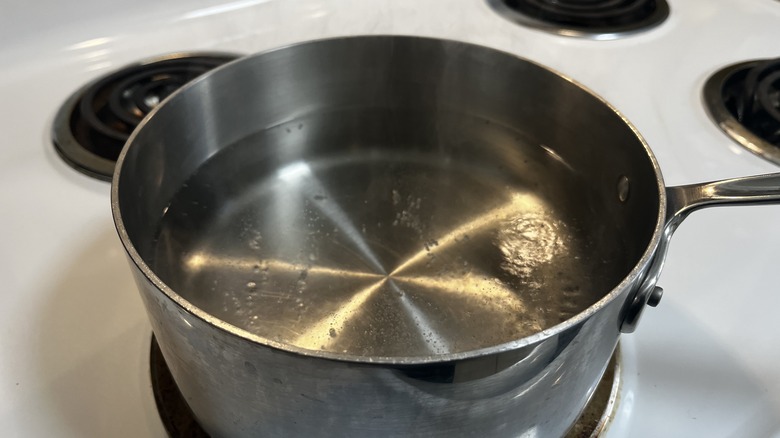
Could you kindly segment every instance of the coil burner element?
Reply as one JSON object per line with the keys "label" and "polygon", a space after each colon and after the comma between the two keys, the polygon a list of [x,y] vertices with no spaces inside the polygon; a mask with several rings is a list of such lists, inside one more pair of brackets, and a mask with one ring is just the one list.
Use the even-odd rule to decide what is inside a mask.
{"label": "coil burner element", "polygon": [[591,38],[600,40],[613,39],[650,29],[662,23],[669,16],[669,7],[665,0],[489,0],[492,7],[502,15],[518,24],[539,29],[560,35]]}
{"label": "coil burner element", "polygon": [[755,154],[776,164],[780,164],[780,58],[751,61],[732,65],[718,71],[709,78],[704,86],[703,95],[705,106],[711,117],[722,131],[735,141]]}
{"label": "coil burner element", "polygon": [[179,53],[147,60],[127,66],[94,80],[71,95],[58,111],[53,124],[52,137],[57,152],[70,165],[83,173],[104,180],[111,180],[116,160],[125,142],[134,129],[151,110],[169,95],[191,80],[216,67],[239,56],[232,54],[207,54]]}

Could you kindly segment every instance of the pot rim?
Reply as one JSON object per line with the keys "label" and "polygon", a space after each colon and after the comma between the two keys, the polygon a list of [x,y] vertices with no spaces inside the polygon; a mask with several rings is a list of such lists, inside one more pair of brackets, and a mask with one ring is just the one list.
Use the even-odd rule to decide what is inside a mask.
{"label": "pot rim", "polygon": [[[301,41],[266,50],[230,61],[194,79],[166,98],[143,119],[127,140],[117,160],[111,186],[111,208],[115,227],[122,243],[132,262],[150,283],[185,312],[222,331],[255,344],[295,355],[353,363],[413,366],[450,362],[476,358],[518,349],[538,343],[584,322],[607,306],[625,290],[640,280],[653,257],[661,239],[666,221],[667,200],[665,183],[657,160],[649,146],[634,125],[619,111],[602,97],[580,83],[556,70],[513,53],[478,44],[450,39],[409,35],[355,35]],[[131,241],[124,224],[119,204],[118,188],[121,181],[123,164],[128,152],[139,133],[161,109],[166,107],[167,102],[220,72],[246,59],[259,57],[269,53],[304,45],[357,38],[362,39],[405,39],[432,40],[460,45],[475,46],[482,50],[491,50],[529,63],[546,70],[586,92],[610,109],[623,121],[641,144],[656,176],[659,206],[652,237],[641,257],[632,269],[615,287],[586,309],[563,322],[529,336],[488,347],[455,353],[414,356],[365,356],[302,348],[257,335],[217,318],[189,302],[162,281],[142,258]],[[620,327],[621,321],[615,321],[616,328]]]}

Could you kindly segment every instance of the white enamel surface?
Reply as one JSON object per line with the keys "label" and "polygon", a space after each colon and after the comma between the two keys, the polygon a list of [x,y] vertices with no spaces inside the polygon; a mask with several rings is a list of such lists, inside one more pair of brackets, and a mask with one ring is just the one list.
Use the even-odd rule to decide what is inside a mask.
{"label": "white enamel surface", "polygon": [[[0,298],[0,426],[3,436],[103,437],[108,436],[164,436],[151,393],[147,365],[150,330],[109,215],[109,184],[88,179],[62,163],[49,143],[49,127],[59,104],[86,81],[132,61],[174,51],[221,50],[247,53],[306,39],[366,33],[412,34],[458,39],[510,51],[553,68],[573,78],[605,97],[631,120],[654,149],[669,185],[775,171],[779,169],[741,150],[715,128],[700,105],[700,89],[709,73],[726,64],[751,58],[778,56],[780,2],[773,0],[671,0],[671,19],[651,32],[620,40],[603,42],[564,38],[520,27],[494,14],[485,1],[337,0],[211,0],[160,2],[39,1],[31,4],[1,0],[0,5],[0,55],[4,61],[0,71],[0,249],[4,286]],[[618,416],[608,429],[607,437],[780,437],[780,329],[777,257],[780,250],[780,207],[715,208],[692,215],[676,233],[661,283],[667,292],[659,308],[647,310],[636,334],[623,337],[624,382]]]}

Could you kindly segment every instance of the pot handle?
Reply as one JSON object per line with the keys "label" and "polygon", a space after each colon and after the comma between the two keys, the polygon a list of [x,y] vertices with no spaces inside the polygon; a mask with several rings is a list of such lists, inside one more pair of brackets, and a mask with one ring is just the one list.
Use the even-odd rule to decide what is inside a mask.
{"label": "pot handle", "polygon": [[667,203],[666,223],[657,250],[639,287],[625,309],[620,327],[621,332],[630,333],[635,330],[641,315],[647,304],[654,307],[659,303],[664,290],[656,285],[664,264],[671,236],[683,220],[692,212],[702,208],[721,205],[760,204],[773,204],[780,203],[780,173],[768,174],[672,187],[666,187]]}
{"label": "pot handle", "polygon": [[765,204],[780,203],[780,173],[768,174],[730,179],[704,183],[670,187],[666,188],[667,196],[667,229],[670,225],[675,228],[690,213],[701,208],[720,205],[755,204]]}

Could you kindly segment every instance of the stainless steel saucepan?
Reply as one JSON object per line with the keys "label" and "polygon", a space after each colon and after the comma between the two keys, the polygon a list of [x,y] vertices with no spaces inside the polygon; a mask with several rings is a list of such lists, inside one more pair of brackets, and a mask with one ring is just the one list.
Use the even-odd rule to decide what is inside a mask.
{"label": "stainless steel saucepan", "polygon": [[189,84],[152,112],[132,136],[120,157],[112,188],[112,211],[154,330],[172,374],[199,422],[212,436],[437,436],[546,437],[563,435],[584,406],[606,366],[621,333],[633,331],[646,304],[657,304],[662,292],[655,285],[672,231],[691,210],[714,204],[779,202],[780,176],[771,175],[667,189],[651,151],[633,127],[607,103],[574,82],[532,62],[485,47],[427,38],[382,36],[332,39],[299,44],[247,57],[224,66]]}

